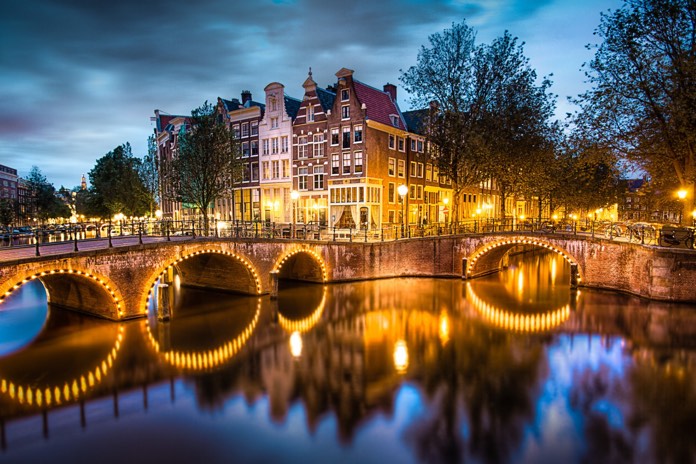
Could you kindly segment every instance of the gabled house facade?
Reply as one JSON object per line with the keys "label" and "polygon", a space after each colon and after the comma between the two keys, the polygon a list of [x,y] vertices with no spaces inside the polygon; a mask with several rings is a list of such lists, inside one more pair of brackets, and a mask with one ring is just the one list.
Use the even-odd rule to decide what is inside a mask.
{"label": "gabled house facade", "polygon": [[[164,166],[178,155],[179,137],[190,127],[190,118],[185,116],[164,114],[156,108],[155,115],[151,120],[155,123],[154,133],[157,152],[157,166]],[[160,180],[160,208],[163,218],[176,221],[192,219],[195,213],[194,209],[172,199],[174,195],[173,186],[165,174],[165,170],[159,169]]]}
{"label": "gabled house facade", "polygon": [[292,162],[293,190],[297,192],[297,200],[292,200],[294,209],[293,222],[306,224],[311,223],[323,225],[328,225],[329,202],[327,178],[330,168],[328,164],[327,151],[328,120],[330,116],[336,95],[331,91],[318,87],[312,76],[311,68],[303,85],[304,95],[292,127]]}
{"label": "gabled house facade", "polygon": [[263,221],[267,223],[284,222],[288,223],[292,222],[293,206],[291,196],[292,186],[292,157],[293,123],[301,104],[300,100],[295,99],[285,95],[283,85],[274,81],[265,87],[265,113],[259,124],[260,154],[259,152],[261,200],[261,212]]}

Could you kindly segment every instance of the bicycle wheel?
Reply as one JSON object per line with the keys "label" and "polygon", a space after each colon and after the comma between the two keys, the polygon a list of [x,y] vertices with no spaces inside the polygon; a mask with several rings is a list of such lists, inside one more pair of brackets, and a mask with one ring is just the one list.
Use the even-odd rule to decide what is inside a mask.
{"label": "bicycle wheel", "polygon": [[662,235],[660,235],[658,241],[658,245],[662,247],[671,247],[671,243],[667,242]]}
{"label": "bicycle wheel", "polygon": [[693,248],[694,241],[693,237],[687,237],[684,241],[686,248],[691,249]]}

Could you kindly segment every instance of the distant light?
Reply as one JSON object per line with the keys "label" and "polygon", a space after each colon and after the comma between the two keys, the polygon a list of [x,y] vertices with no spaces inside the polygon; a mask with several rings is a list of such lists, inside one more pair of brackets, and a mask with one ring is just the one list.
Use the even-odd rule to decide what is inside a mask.
{"label": "distant light", "polygon": [[291,334],[289,342],[290,346],[291,355],[295,358],[299,358],[301,356],[303,345],[301,334],[297,330]]}
{"label": "distant light", "polygon": [[395,345],[393,356],[394,365],[397,372],[402,373],[406,372],[409,364],[409,356],[407,346],[405,340],[398,340]]}

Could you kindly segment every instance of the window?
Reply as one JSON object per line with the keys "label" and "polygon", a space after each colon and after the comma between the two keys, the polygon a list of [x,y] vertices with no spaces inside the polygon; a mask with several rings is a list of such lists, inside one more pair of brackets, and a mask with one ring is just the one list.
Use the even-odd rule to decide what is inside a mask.
{"label": "window", "polygon": [[344,105],[341,109],[341,113],[342,119],[350,119],[350,108],[348,105]]}
{"label": "window", "polygon": [[422,163],[418,163],[418,176],[419,178],[423,178],[424,172],[424,164]]}
{"label": "window", "polygon": [[395,212],[394,210],[390,210],[389,212],[388,210],[388,222],[391,223],[395,223]]}
{"label": "window", "polygon": [[391,122],[394,127],[399,127],[399,119],[398,115],[392,114],[388,117],[390,117]]}
{"label": "window", "polygon": [[354,172],[357,173],[362,173],[363,171],[363,157],[362,152],[355,152],[354,155]]}
{"label": "window", "polygon": [[314,166],[313,170],[314,174],[314,190],[324,190],[324,166],[322,165],[320,166]]}
{"label": "window", "polygon": [[264,161],[262,164],[262,175],[264,180],[270,179],[270,170],[269,163],[268,161]]}
{"label": "window", "polygon": [[410,150],[412,151],[416,151],[416,140],[414,139],[410,139]]}
{"label": "window", "polygon": [[274,97],[270,97],[269,99],[269,103],[270,111],[277,111],[277,99]]}
{"label": "window", "polygon": [[395,203],[395,197],[396,199],[395,192],[395,184],[393,183],[389,183],[388,186],[388,201],[391,203]]}
{"label": "window", "polygon": [[417,143],[417,151],[419,152],[423,152],[424,150],[424,144],[422,140],[418,140]]}
{"label": "window", "polygon": [[244,137],[248,137],[249,135],[249,124],[247,123],[243,123],[241,126],[241,136]]}
{"label": "window", "polygon": [[396,165],[396,161],[395,158],[389,158],[388,161],[388,175],[393,177],[394,176],[395,176]]}
{"label": "window", "polygon": [[431,164],[427,164],[426,167],[426,181],[431,181],[432,179],[432,166]]}
{"label": "window", "polygon": [[233,136],[236,138],[240,138],[240,126],[237,124],[238,125],[234,125],[232,129],[233,132]]}
{"label": "window", "polygon": [[362,143],[363,135],[362,129],[362,125],[357,125],[355,126],[354,127],[354,143]]}
{"label": "window", "polygon": [[402,137],[398,137],[398,150],[402,152],[406,151],[405,150],[405,142],[403,138]]}
{"label": "window", "polygon": [[339,128],[332,128],[331,131],[331,146],[335,146],[339,144]]}
{"label": "window", "polygon": [[258,135],[258,121],[255,121],[251,122],[251,135],[254,136]]}
{"label": "window", "polygon": [[290,167],[289,160],[285,159],[287,160],[282,160],[282,177],[284,178],[288,178],[290,175]]}
{"label": "window", "polygon": [[272,119],[271,117],[271,129],[273,129],[278,128],[278,119],[277,117],[273,117]]}
{"label": "window", "polygon": [[306,167],[302,167],[298,168],[298,188],[301,190],[307,190],[307,180],[308,168]]}
{"label": "window", "polygon": [[416,198],[416,186],[412,184],[410,187],[409,192],[409,198],[413,200],[417,199]]}
{"label": "window", "polygon": [[299,137],[298,138],[298,158],[307,158],[308,154],[307,140],[307,136],[301,136]]}
{"label": "window", "polygon": [[275,137],[271,139],[271,153],[274,154],[278,154],[279,150],[279,141],[277,137]]}
{"label": "window", "polygon": [[348,101],[349,99],[349,90],[347,89],[342,89],[341,92],[341,101]]}
{"label": "window", "polygon": [[350,152],[344,152],[343,155],[343,174],[350,174],[351,170],[351,161]]}
{"label": "window", "polygon": [[307,116],[306,120],[307,122],[311,122],[315,121],[315,110],[314,105],[311,104],[307,106]]}
{"label": "window", "polygon": [[405,178],[405,160],[398,160],[398,177],[403,178]]}
{"label": "window", "polygon": [[242,178],[242,182],[249,182],[251,178],[251,168],[249,163],[244,163]]}
{"label": "window", "polygon": [[350,138],[351,134],[350,133],[350,127],[344,127],[342,132],[342,148],[346,149],[350,148]]}
{"label": "window", "polygon": [[395,136],[390,134],[389,136],[389,140],[388,145],[389,149],[395,149]]}
{"label": "window", "polygon": [[252,163],[251,164],[251,181],[258,181],[259,179],[259,167],[258,162],[254,162]]}
{"label": "window", "polygon": [[283,136],[282,138],[281,136],[281,152],[283,153],[287,153],[288,151],[288,138],[287,136]]}
{"label": "window", "polygon": [[332,153],[332,166],[331,173],[332,175],[336,175],[340,174],[340,156],[338,153],[334,153],[333,155]]}
{"label": "window", "polygon": [[411,161],[410,164],[410,174],[408,174],[412,177],[416,177],[417,175],[417,164],[415,161]]}
{"label": "window", "polygon": [[263,139],[262,144],[263,142],[263,155],[268,155],[270,154],[269,145],[269,140],[267,139]]}
{"label": "window", "polygon": [[256,140],[252,140],[251,143],[251,156],[258,156],[259,152],[259,142]]}
{"label": "window", "polygon": [[417,188],[417,199],[419,200],[423,199],[423,187],[422,185],[418,185]]}
{"label": "window", "polygon": [[243,142],[242,145],[242,156],[245,157],[246,157],[250,156],[250,146],[249,142]]}
{"label": "window", "polygon": [[325,154],[324,137],[324,133],[320,133],[313,136],[314,145],[313,154],[314,157],[323,157]]}

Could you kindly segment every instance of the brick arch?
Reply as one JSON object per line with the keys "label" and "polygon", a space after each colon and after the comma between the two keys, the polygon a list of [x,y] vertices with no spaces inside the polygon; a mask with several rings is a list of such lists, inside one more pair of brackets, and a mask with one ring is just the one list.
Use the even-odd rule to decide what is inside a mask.
{"label": "brick arch", "polygon": [[0,375],[0,393],[19,403],[37,407],[54,406],[83,399],[89,391],[97,387],[109,373],[115,362],[123,341],[124,326],[119,324],[114,343],[103,359],[79,375],[63,380],[59,383],[42,385],[20,383]]}
{"label": "brick arch", "polygon": [[[571,266],[575,266],[579,271],[578,261],[569,253],[564,249],[548,241],[534,237],[507,237],[482,244],[475,249],[469,256],[467,260],[466,277],[473,278],[489,274],[498,271],[501,266],[501,262],[506,254],[512,249],[517,246],[527,246],[545,249],[555,252],[564,258]],[[582,276],[578,275],[578,283]]]}
{"label": "brick arch", "polygon": [[261,310],[261,299],[259,298],[254,316],[248,326],[239,334],[234,338],[219,346],[210,349],[199,351],[191,351],[169,350],[163,349],[151,331],[147,320],[142,322],[146,336],[153,350],[169,364],[176,368],[189,371],[205,371],[216,368],[226,363],[236,355],[244,346],[254,332],[260,316]]}
{"label": "brick arch", "polygon": [[470,283],[467,283],[467,299],[484,320],[495,326],[507,331],[524,332],[542,332],[550,330],[562,324],[570,318],[570,304],[548,311],[541,313],[517,313],[500,308],[486,301],[475,293]]}
{"label": "brick arch", "polygon": [[316,252],[307,248],[295,248],[282,255],[274,265],[272,272],[278,273],[280,278],[294,278],[298,280],[303,280],[315,282],[319,281],[325,283],[328,279],[326,265],[323,258]]}
{"label": "brick arch", "polygon": [[24,275],[17,275],[15,279],[6,281],[4,285],[0,286],[0,304],[15,291],[25,284],[38,278],[46,290],[48,302],[60,306],[77,310],[87,310],[92,314],[116,320],[121,319],[124,315],[122,304],[123,297],[120,291],[109,278],[92,271],[70,267],[62,267],[56,268],[46,267]]}
{"label": "brick arch", "polygon": [[[258,272],[249,259],[237,253],[215,248],[202,248],[195,251],[192,251],[166,264],[159,272],[155,271],[148,277],[146,281],[149,285],[146,290],[145,295],[142,299],[141,310],[142,314],[147,314],[150,301],[152,297],[152,293],[159,279],[170,270],[175,267],[181,270],[182,264],[190,260],[205,257],[206,255],[224,257],[224,259],[231,260],[246,271],[249,278],[248,287],[254,291],[249,293],[257,295],[262,294],[262,287]],[[238,290],[234,288],[229,288],[212,286],[212,288],[220,288],[224,290]],[[218,260],[217,264],[222,264]],[[217,277],[221,276],[218,273]]]}

